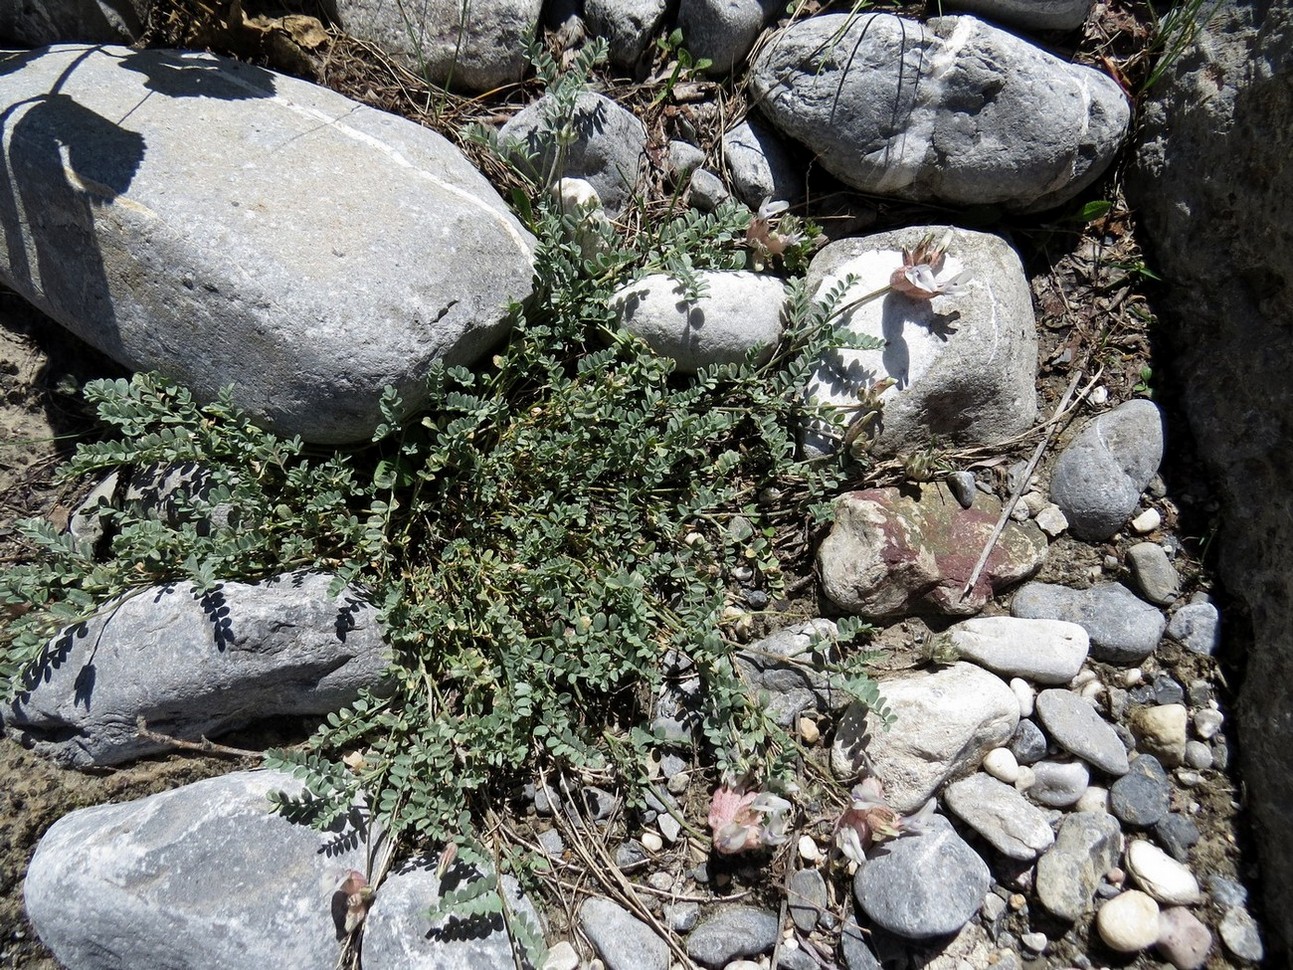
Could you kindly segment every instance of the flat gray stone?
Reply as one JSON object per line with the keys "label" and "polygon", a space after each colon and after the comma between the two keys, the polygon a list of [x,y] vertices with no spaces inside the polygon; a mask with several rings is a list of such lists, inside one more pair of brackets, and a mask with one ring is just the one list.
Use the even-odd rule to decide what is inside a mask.
{"label": "flat gray stone", "polygon": [[829,901],[826,883],[820,871],[813,868],[797,870],[791,878],[788,889],[788,910],[792,920],[802,933],[811,933],[824,913],[828,911]]}
{"label": "flat gray stone", "polygon": [[343,828],[320,832],[271,813],[268,794],[274,790],[298,793],[302,785],[283,772],[234,772],[131,802],[103,805],[71,812],[57,821],[41,839],[26,875],[24,889],[27,912],[40,937],[62,965],[80,970],[172,970],[177,967],[200,967],[204,970],[244,970],[250,965],[287,970],[318,970],[337,963],[342,932],[334,913],[344,918],[345,900],[337,890],[350,869],[365,871],[364,833],[356,812]]}
{"label": "flat gray stone", "polygon": [[365,688],[377,688],[390,657],[373,607],[349,586],[335,599],[327,596],[331,575],[295,572],[256,584],[222,583],[206,594],[196,594],[189,583],[147,589],[107,607],[81,626],[69,628],[48,644],[46,659],[27,680],[26,689],[4,712],[8,734],[66,766],[113,765],[171,748],[166,743],[138,737],[136,719],[143,717],[152,731],[189,741],[216,735],[270,716],[324,714],[340,709]]}
{"label": "flat gray stone", "polygon": [[708,72],[714,75],[726,75],[741,66],[768,18],[782,8],[775,0],[680,0],[677,19],[683,34],[683,46],[695,59],[706,58],[713,62]]}
{"label": "flat gray stone", "polygon": [[[438,859],[417,858],[396,868],[381,883],[363,926],[362,955],[364,970],[492,970],[512,964],[512,946],[502,913],[430,920],[428,911],[444,894],[464,886],[467,880],[477,878],[482,874],[460,861],[449,868],[442,880],[436,873]],[[522,895],[515,880],[505,875],[500,881],[511,913],[526,916],[535,929],[542,929],[532,900]]]}
{"label": "flat gray stone", "polygon": [[1110,810],[1124,824],[1139,827],[1153,826],[1168,816],[1170,808],[1171,787],[1166,773],[1158,759],[1150,755],[1139,755],[1131,761],[1129,771],[1110,786]]}
{"label": "flat gray stone", "polygon": [[1162,606],[1170,605],[1180,593],[1180,578],[1162,545],[1150,542],[1142,542],[1132,546],[1126,551],[1127,562],[1140,593],[1149,602]]}
{"label": "flat gray stone", "polygon": [[976,774],[948,785],[942,793],[946,806],[981,835],[1001,853],[1012,859],[1033,860],[1053,844],[1054,837],[1046,815],[1030,803],[1013,787],[982,773]]}
{"label": "flat gray stone", "polygon": [[707,967],[718,968],[738,958],[756,956],[773,948],[779,934],[778,918],[774,913],[751,906],[726,906],[704,918],[689,935],[686,942],[687,953],[691,958]]}
{"label": "flat gray stone", "polygon": [[1135,509],[1144,490],[1157,471],[1162,459],[1164,437],[1162,417],[1157,406],[1148,400],[1135,399],[1102,414],[1086,425],[1060,455],[1052,472],[1050,498],[1065,514],[1074,536],[1089,540],[1106,540],[1121,528]]}
{"label": "flat gray stone", "polygon": [[754,350],[766,359],[773,351],[781,335],[786,297],[783,283],[775,277],[749,272],[702,271],[698,274],[706,293],[693,301],[686,298],[684,285],[668,274],[653,274],[619,289],[610,300],[622,327],[645,341],[656,353],[675,359],[681,372],[690,373],[714,364],[744,362]]}
{"label": "flat gray stone", "polygon": [[1045,618],[1069,621],[1082,626],[1090,636],[1090,655],[1092,659],[1115,664],[1130,665],[1144,660],[1157,646],[1166,624],[1162,611],[1139,598],[1122,584],[1107,583],[1083,590],[1047,583],[1029,582],[1016,591],[1011,603],[1011,614],[1017,617]]}
{"label": "flat gray stone", "polygon": [[956,624],[946,631],[951,646],[958,656],[981,665],[1003,677],[1021,677],[1038,683],[1061,684],[1071,682],[1087,658],[1090,643],[1087,631],[1077,624],[1061,620],[1027,619],[1009,616],[974,617]]}
{"label": "flat gray stone", "polygon": [[[827,671],[824,658],[832,656],[833,650],[822,650],[836,634],[835,623],[819,618],[783,628],[741,650],[735,658],[740,672],[767,712],[781,726],[789,728],[806,709],[836,710],[849,703],[852,697],[842,689],[839,676]],[[817,646],[818,653],[814,653],[814,641],[824,641]]]}
{"label": "flat gray stone", "polygon": [[804,176],[799,166],[795,165],[787,148],[773,130],[752,116],[722,134],[723,155],[730,178],[738,196],[750,208],[757,210],[764,200],[784,201],[794,205],[804,196]]}
{"label": "flat gray stone", "polygon": [[1121,776],[1129,770],[1126,749],[1111,725],[1102,718],[1089,701],[1066,689],[1043,690],[1036,698],[1036,713],[1052,740],[1068,751],[1110,775]]}
{"label": "flat gray stone", "polygon": [[1065,816],[1058,831],[1055,844],[1038,860],[1035,884],[1040,901],[1055,916],[1068,921],[1075,921],[1091,908],[1092,899],[1102,876],[1118,862],[1122,849],[1123,839],[1118,820],[1104,812],[1076,812]]}
{"label": "flat gray stone", "polygon": [[[538,181],[548,177],[585,179],[595,189],[609,218],[616,218],[629,203],[644,164],[647,135],[645,127],[633,114],[606,97],[591,91],[578,95],[570,123],[574,140],[559,149],[555,133],[566,121],[554,116],[555,105],[550,96],[545,96],[518,113],[501,128],[499,138],[503,146],[514,145],[512,156],[516,164]],[[564,165],[554,172],[559,151]]]}
{"label": "flat gray stone", "polygon": [[[971,275],[958,293],[923,301],[886,291],[838,314],[834,321],[841,332],[885,340],[882,349],[869,350],[847,345],[824,356],[815,367],[805,392],[812,403],[856,407],[860,394],[885,378],[896,382],[878,397],[884,408],[869,448],[872,454],[887,455],[928,445],[932,435],[941,443],[969,446],[996,443],[1031,427],[1036,411],[1037,334],[1030,292],[1019,258],[1007,242],[995,235],[952,228],[940,280],[965,272]],[[819,302],[851,276],[855,279],[836,306],[837,310],[887,287],[894,271],[903,267],[903,248],[914,249],[927,235],[941,240],[949,226],[918,226],[831,243],[813,258],[805,284]],[[820,455],[835,450],[837,444],[816,425],[804,430],[803,441],[807,452]]]}
{"label": "flat gray stone", "polygon": [[976,914],[992,881],[988,866],[942,816],[933,815],[920,833],[884,843],[855,874],[854,891],[861,908],[879,927],[906,939],[927,939],[956,933]]}
{"label": "flat gray stone", "polygon": [[1172,616],[1167,627],[1168,635],[1182,644],[1191,652],[1202,655],[1212,655],[1219,645],[1219,612],[1213,603],[1188,603],[1177,610]]}
{"label": "flat gray stone", "polygon": [[504,334],[508,302],[530,295],[534,243],[485,179],[450,142],[428,129],[303,81],[207,54],[67,46],[8,55],[0,81],[11,192],[0,206],[0,226],[11,243],[0,261],[0,281],[84,340],[130,369],[163,371],[207,402],[232,383],[235,403],[284,434],[328,444],[368,439],[381,419],[379,403],[384,386],[394,386],[411,409],[426,401],[426,371],[435,360],[470,365]]}
{"label": "flat gray stone", "polygon": [[665,15],[667,7],[666,0],[585,0],[583,7],[583,19],[591,35],[605,38],[608,43],[608,56],[612,64],[635,74],[644,61],[653,39]]}
{"label": "flat gray stone", "polygon": [[1020,765],[1030,765],[1044,758],[1048,750],[1048,740],[1033,720],[1021,719],[1007,746]]}
{"label": "flat gray stone", "polygon": [[669,966],[669,947],[648,925],[633,916],[617,903],[602,897],[590,897],[581,905],[579,913],[580,926],[609,970],[666,970]]}
{"label": "flat gray stone", "polygon": [[909,677],[884,680],[883,699],[894,720],[887,730],[873,713],[863,713],[859,705],[850,705],[841,721],[831,753],[832,768],[839,777],[852,777],[865,762],[870,773],[882,781],[889,805],[902,814],[918,810],[946,780],[975,771],[988,751],[1004,743],[1011,735],[1019,719],[1019,706],[1007,683],[973,664],[959,663],[930,674],[925,672]]}
{"label": "flat gray stone", "polygon": [[1086,763],[1079,761],[1067,762],[1044,760],[1031,765],[1035,780],[1027,790],[1028,796],[1040,804],[1053,808],[1066,808],[1077,804],[1088,787],[1090,778]]}
{"label": "flat gray stone", "polygon": [[959,205],[988,204],[1019,211],[1039,211],[1070,199],[1107,169],[1126,133],[1130,117],[1128,101],[1117,84],[1103,72],[1063,61],[1020,38],[970,17],[937,17],[923,24],[888,14],[838,14],[817,15],[791,24],[754,59],[750,85],[763,113],[779,130],[812,149],[828,172],[862,192]]}
{"label": "flat gray stone", "polygon": [[474,92],[482,92],[520,80],[529,66],[525,43],[536,37],[543,0],[472,0],[468,5],[456,0],[321,0],[329,19],[354,37],[374,43],[407,68],[437,84]]}

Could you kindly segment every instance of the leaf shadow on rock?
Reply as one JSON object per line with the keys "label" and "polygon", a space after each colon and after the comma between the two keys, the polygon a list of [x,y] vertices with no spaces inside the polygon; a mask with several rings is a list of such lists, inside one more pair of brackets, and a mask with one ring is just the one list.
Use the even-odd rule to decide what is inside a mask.
{"label": "leaf shadow on rock", "polygon": [[37,96],[15,100],[4,92],[6,78],[19,78],[24,69],[37,70],[36,61],[66,53],[57,49],[0,53],[0,134],[7,149],[0,179],[0,226],[8,277],[17,290],[60,323],[89,319],[96,330],[98,349],[120,359],[120,343],[112,294],[95,228],[100,212],[124,199],[147,153],[145,134],[130,127],[130,111],[118,119],[105,117],[67,91],[87,59],[113,58],[122,69],[144,74],[146,91],[139,105],[155,94],[178,98],[198,97],[231,100],[274,97],[274,74],[252,67],[229,68],[211,58],[165,51],[88,47],[76,53],[51,86]]}

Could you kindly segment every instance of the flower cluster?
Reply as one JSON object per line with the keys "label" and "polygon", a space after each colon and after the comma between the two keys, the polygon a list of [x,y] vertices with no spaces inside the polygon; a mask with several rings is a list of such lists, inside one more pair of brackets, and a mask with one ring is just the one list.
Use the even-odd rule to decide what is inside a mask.
{"label": "flower cluster", "polygon": [[880,781],[875,778],[867,778],[853,789],[851,805],[842,815],[836,827],[835,840],[837,846],[846,857],[859,864],[864,863],[867,850],[877,843],[922,831],[924,824],[934,812],[935,802],[931,799],[915,813],[909,816],[902,816],[887,804]]}
{"label": "flower cluster", "polygon": [[765,846],[781,844],[788,836],[790,801],[767,792],[745,792],[740,784],[733,786],[724,784],[714,792],[708,819],[715,850],[722,854],[732,854]]}
{"label": "flower cluster", "polygon": [[770,198],[765,198],[746,230],[746,245],[752,250],[754,269],[761,269],[779,258],[785,260],[787,250],[806,242],[806,234],[797,228],[798,222],[791,217],[779,218],[790,208],[787,201],[774,201]]}
{"label": "flower cluster", "polygon": [[930,300],[939,295],[951,296],[957,295],[970,278],[969,270],[947,279],[938,278],[944,265],[947,248],[952,238],[952,231],[948,230],[936,243],[933,234],[928,234],[912,249],[903,248],[903,266],[892,273],[889,286],[891,290],[917,300]]}

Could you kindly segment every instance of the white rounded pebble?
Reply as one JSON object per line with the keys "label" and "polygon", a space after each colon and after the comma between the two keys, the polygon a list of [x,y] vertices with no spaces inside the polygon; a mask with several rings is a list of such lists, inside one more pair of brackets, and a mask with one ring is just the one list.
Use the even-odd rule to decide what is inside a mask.
{"label": "white rounded pebble", "polygon": [[1094,702],[1105,690],[1105,686],[1097,680],[1089,682],[1083,685],[1079,693],[1083,699]]}
{"label": "white rounded pebble", "polygon": [[1104,385],[1097,385],[1088,393],[1088,400],[1093,406],[1097,407],[1101,406],[1107,402],[1109,397],[1109,391]]}
{"label": "white rounded pebble", "polygon": [[1136,533],[1144,535],[1157,529],[1161,523],[1161,515],[1157,509],[1149,508],[1135,517],[1131,522],[1131,527]]}
{"label": "white rounded pebble", "polygon": [[1089,786],[1083,793],[1073,808],[1078,812],[1110,812],[1110,797],[1109,792],[1106,788],[1099,786]]}
{"label": "white rounded pebble", "polygon": [[1183,769],[1176,769],[1175,776],[1179,784],[1186,788],[1193,788],[1197,787],[1201,784],[1203,779],[1198,771]]}
{"label": "white rounded pebble", "polygon": [[733,961],[725,965],[724,970],[764,970],[761,964],[753,961],[741,959]]}
{"label": "white rounded pebble", "polygon": [[1084,668],[1075,675],[1069,685],[1070,689],[1075,691],[1079,690],[1088,683],[1097,680],[1097,673],[1089,668]]}
{"label": "white rounded pebble", "polygon": [[571,942],[563,940],[555,944],[548,952],[547,958],[543,965],[543,970],[576,970],[579,966],[579,957]]}
{"label": "white rounded pebble", "polygon": [[1034,711],[1035,699],[1035,692],[1032,686],[1022,678],[1016,677],[1009,680],[1009,685],[1019,704],[1021,717],[1026,718],[1031,717]]}
{"label": "white rounded pebble", "polygon": [[1224,717],[1220,711],[1209,708],[1196,712],[1193,719],[1194,728],[1195,732],[1200,739],[1209,740],[1217,734],[1224,722]]}
{"label": "white rounded pebble", "polygon": [[983,761],[983,768],[988,774],[1002,782],[1012,785],[1018,780],[1020,773],[1020,767],[1013,753],[1007,748],[999,747],[988,752]]}
{"label": "white rounded pebble", "polygon": [[1034,785],[1036,781],[1035,771],[1029,766],[1019,766],[1019,776],[1014,783],[1014,787],[1021,792],[1026,791]]}
{"label": "white rounded pebble", "polygon": [[1049,942],[1045,934],[1040,932],[1029,932],[1021,935],[1020,941],[1025,948],[1034,953],[1040,953],[1044,952]]}
{"label": "white rounded pebble", "polygon": [[1189,905],[1201,901],[1202,897],[1197,880],[1188,868],[1148,841],[1136,839],[1127,846],[1125,856],[1126,868],[1137,885],[1159,902],[1176,905]]}
{"label": "white rounded pebble", "polygon": [[1123,682],[1125,687],[1130,688],[1139,685],[1143,680],[1143,671],[1138,667],[1133,667],[1123,671]]}
{"label": "white rounded pebble", "polygon": [[801,859],[805,862],[810,863],[818,861],[821,857],[821,852],[814,839],[808,835],[802,835],[798,842],[798,852]]}
{"label": "white rounded pebble", "polygon": [[1211,748],[1205,742],[1194,740],[1186,742],[1184,762],[1186,766],[1190,768],[1204,770],[1211,768],[1213,764],[1213,756]]}
{"label": "white rounded pebble", "polygon": [[651,830],[647,830],[642,833],[640,841],[644,849],[652,853],[660,852],[663,847],[663,839],[659,834]]}
{"label": "white rounded pebble", "polygon": [[1051,538],[1055,538],[1062,534],[1068,527],[1068,520],[1059,506],[1053,503],[1047,503],[1036,515],[1035,522],[1042,531]]}
{"label": "white rounded pebble", "polygon": [[1154,899],[1142,892],[1131,890],[1118,895],[1098,910],[1096,921],[1100,937],[1110,948],[1123,953],[1133,953],[1144,949],[1156,942],[1159,934],[1159,908]]}

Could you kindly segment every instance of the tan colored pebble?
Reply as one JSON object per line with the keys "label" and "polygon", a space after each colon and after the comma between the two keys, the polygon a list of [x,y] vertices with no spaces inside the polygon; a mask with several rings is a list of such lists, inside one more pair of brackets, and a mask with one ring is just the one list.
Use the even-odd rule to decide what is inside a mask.
{"label": "tan colored pebble", "polygon": [[1110,948],[1122,953],[1134,953],[1151,946],[1158,939],[1160,913],[1158,904],[1151,896],[1137,890],[1129,890],[1108,901],[1097,913],[1096,924],[1101,938]]}
{"label": "tan colored pebble", "polygon": [[810,745],[816,744],[820,737],[820,730],[817,724],[813,719],[806,717],[801,717],[798,721],[797,726],[799,734],[804,743]]}

